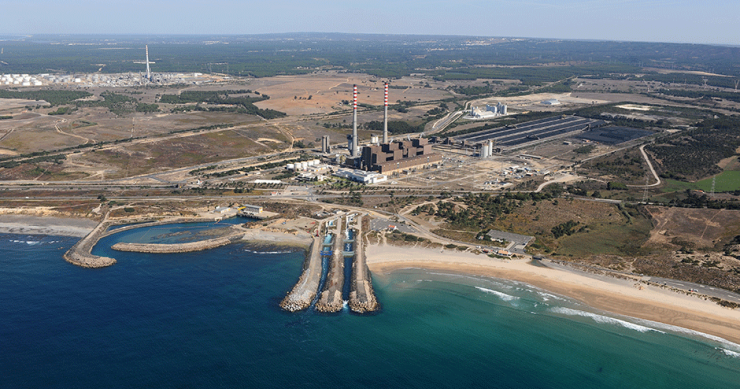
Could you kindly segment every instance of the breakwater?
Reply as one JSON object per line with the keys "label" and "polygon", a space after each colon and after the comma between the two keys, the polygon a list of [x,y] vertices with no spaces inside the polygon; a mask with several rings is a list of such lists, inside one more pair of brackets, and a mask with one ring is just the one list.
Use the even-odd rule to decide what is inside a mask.
{"label": "breakwater", "polygon": [[[308,308],[315,297],[319,288],[322,269],[322,261],[321,257],[322,243],[320,236],[314,236],[313,240],[306,259],[303,271],[297,283],[281,302],[280,306],[287,311],[294,312]],[[319,225],[319,232],[321,228]]]}
{"label": "breakwater", "polygon": [[245,231],[238,227],[232,227],[235,231],[228,235],[223,237],[216,238],[193,242],[170,244],[155,244],[133,243],[117,243],[110,247],[118,251],[134,252],[163,254],[164,253],[180,253],[201,251],[223,246],[234,242],[243,239]]}
{"label": "breakwater", "polygon": [[342,291],[344,280],[344,269],[343,242],[342,217],[336,218],[335,238],[332,251],[332,256],[324,288],[320,295],[319,299],[316,304],[316,310],[323,312],[339,312],[343,307]]}
{"label": "breakwater", "polygon": [[358,313],[363,313],[375,311],[380,308],[373,290],[371,276],[368,268],[366,264],[362,228],[364,217],[360,217],[355,234],[355,246],[350,297],[349,302],[349,306],[352,311]]}
{"label": "breakwater", "polygon": [[116,259],[112,258],[98,256],[90,254],[92,249],[112,223],[108,221],[108,214],[106,214],[103,220],[86,236],[79,241],[66,252],[62,257],[69,263],[79,266],[89,268],[100,268],[110,266],[116,263]]}

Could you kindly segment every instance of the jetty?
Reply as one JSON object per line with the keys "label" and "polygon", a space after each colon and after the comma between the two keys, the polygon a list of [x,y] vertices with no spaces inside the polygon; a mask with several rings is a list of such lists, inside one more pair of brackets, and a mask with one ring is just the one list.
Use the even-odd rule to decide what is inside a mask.
{"label": "jetty", "polygon": [[323,312],[339,312],[343,307],[342,290],[344,283],[344,256],[343,249],[344,243],[342,231],[342,217],[337,217],[336,222],[332,254],[329,268],[325,283],[324,288],[316,304],[316,310]]}
{"label": "jetty", "polygon": [[322,231],[319,225],[316,236],[314,236],[306,259],[303,271],[297,283],[281,302],[280,306],[287,311],[294,312],[308,308],[316,296],[319,287],[322,274],[322,260],[321,256],[322,244],[322,238],[319,236],[318,231]]}
{"label": "jetty", "polygon": [[364,313],[376,311],[380,308],[373,290],[371,276],[368,268],[366,264],[362,228],[364,217],[361,216],[358,222],[355,234],[355,245],[352,269],[352,278],[349,305],[350,309],[356,313]]}
{"label": "jetty", "polygon": [[108,220],[109,213],[106,213],[102,221],[86,236],[79,241],[66,252],[63,257],[68,263],[87,268],[100,268],[110,266],[116,263],[116,259],[112,258],[92,255],[91,250],[110,226],[111,224]]}

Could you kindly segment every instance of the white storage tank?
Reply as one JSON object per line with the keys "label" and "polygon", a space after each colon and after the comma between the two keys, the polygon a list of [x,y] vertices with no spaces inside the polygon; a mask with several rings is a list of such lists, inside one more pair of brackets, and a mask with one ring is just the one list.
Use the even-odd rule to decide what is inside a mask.
{"label": "white storage tank", "polygon": [[305,160],[304,162],[301,162],[301,170],[306,170],[308,168],[308,164]]}
{"label": "white storage tank", "polygon": [[292,164],[287,164],[286,168],[289,170],[295,170],[295,164],[290,163]]}
{"label": "white storage tank", "polygon": [[481,150],[480,157],[483,158],[487,158],[489,155],[489,146],[487,145],[483,145]]}

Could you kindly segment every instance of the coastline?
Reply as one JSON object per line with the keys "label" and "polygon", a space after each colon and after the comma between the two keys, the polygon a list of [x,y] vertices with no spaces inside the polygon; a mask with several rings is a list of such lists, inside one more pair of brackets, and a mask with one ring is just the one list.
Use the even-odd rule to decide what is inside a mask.
{"label": "coastline", "polygon": [[39,235],[66,236],[73,237],[84,237],[92,231],[98,224],[98,222],[88,219],[51,216],[37,216],[17,214],[5,214],[0,216],[0,233]]}
{"label": "coastline", "polygon": [[490,258],[486,256],[447,250],[399,247],[384,245],[369,245],[367,249],[367,265],[373,273],[388,273],[405,268],[414,268],[505,279],[523,282],[548,291],[577,300],[591,307],[616,314],[662,323],[720,337],[731,342],[740,344],[740,311],[722,307],[712,302],[662,289],[650,287],[640,289],[635,287],[632,282],[605,276],[584,275],[559,269],[535,266],[524,260],[503,260]]}

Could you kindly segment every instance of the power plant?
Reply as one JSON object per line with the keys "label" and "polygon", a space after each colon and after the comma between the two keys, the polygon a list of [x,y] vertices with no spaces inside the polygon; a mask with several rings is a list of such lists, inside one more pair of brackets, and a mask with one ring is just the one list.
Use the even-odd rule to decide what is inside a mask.
{"label": "power plant", "polygon": [[384,174],[421,166],[427,166],[442,160],[442,154],[432,152],[432,146],[427,139],[421,137],[397,142],[388,142],[388,93],[389,83],[384,83],[384,118],[382,143],[376,145],[373,141],[371,145],[363,147],[361,156],[357,147],[357,85],[353,89],[353,133],[349,144],[350,152],[354,162],[354,166],[367,171],[376,171]]}

